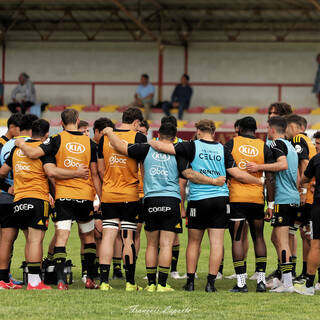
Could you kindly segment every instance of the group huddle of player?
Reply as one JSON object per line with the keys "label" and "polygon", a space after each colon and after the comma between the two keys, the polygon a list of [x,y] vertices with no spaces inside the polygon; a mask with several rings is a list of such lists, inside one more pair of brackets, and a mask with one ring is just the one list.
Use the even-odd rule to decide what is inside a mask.
{"label": "group huddle of player", "polygon": [[[222,278],[225,230],[229,229],[232,242],[232,255],[237,283],[230,292],[247,292],[246,277],[247,236],[249,227],[254,246],[256,269],[253,278],[257,280],[256,292],[266,292],[267,287],[272,292],[296,292],[314,295],[314,280],[319,261],[320,220],[318,216],[320,193],[320,162],[310,138],[304,134],[307,125],[305,119],[292,113],[291,107],[284,103],[275,103],[269,106],[268,137],[266,142],[255,137],[257,126],[254,117],[245,117],[235,123],[235,137],[224,145],[214,141],[215,125],[213,120],[201,120],[195,124],[196,133],[192,141],[177,140],[177,125],[174,117],[163,117],[157,139],[147,141],[148,126],[139,108],[129,108],[123,113],[121,126],[117,129],[108,118],[100,118],[94,124],[94,141],[90,139],[86,122],[80,122],[78,111],[68,108],[60,114],[63,131],[49,138],[49,123],[32,115],[13,114],[8,121],[8,131],[1,141],[0,221],[1,227],[0,250],[0,289],[18,289],[22,288],[10,275],[10,265],[14,242],[21,228],[26,238],[25,258],[28,270],[28,290],[41,290],[52,289],[40,278],[43,255],[43,241],[51,214],[55,229],[46,260],[52,260],[57,278],[57,289],[68,290],[65,271],[67,243],[73,222],[77,221],[82,247],[81,251],[85,289],[113,290],[109,283],[110,268],[113,260],[115,278],[122,278],[121,259],[125,270],[126,292],[143,290],[135,281],[136,262],[140,245],[140,233],[143,223],[147,241],[145,262],[148,284],[145,289],[149,292],[169,292],[174,290],[167,282],[170,269],[172,277],[179,278],[176,268],[179,251],[179,235],[182,231],[182,218],[186,218],[188,241],[186,252],[186,283],[183,290],[193,291],[203,235],[208,230],[210,249],[208,277],[205,292],[216,292],[215,281]],[[271,221],[273,227],[272,238],[279,259],[278,268],[266,279],[267,254],[263,231],[265,221]],[[303,274],[296,278],[296,232],[298,228],[303,240]],[[188,189],[187,210],[184,205],[187,185]],[[95,283],[98,276],[101,283]]]}

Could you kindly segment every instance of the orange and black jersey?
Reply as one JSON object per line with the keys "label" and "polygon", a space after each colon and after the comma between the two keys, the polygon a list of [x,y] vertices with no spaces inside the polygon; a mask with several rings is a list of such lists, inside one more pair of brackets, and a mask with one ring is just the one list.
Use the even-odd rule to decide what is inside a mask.
{"label": "orange and black jersey", "polygon": [[[0,179],[0,194],[2,189],[3,191],[7,192],[10,187],[10,185],[6,183],[5,184],[5,179]],[[0,153],[1,151],[1,150],[4,144],[8,141],[10,140],[4,135],[0,137]]]}
{"label": "orange and black jersey", "polygon": [[[49,187],[47,178],[42,166],[48,163],[52,163],[52,156],[44,156],[39,159],[34,160],[27,158],[19,148],[14,147],[11,152],[5,163],[13,169],[14,189],[15,196],[14,201],[19,201],[20,199],[27,198],[41,199],[42,200],[48,201],[49,197]],[[25,142],[32,147],[36,147],[40,145],[42,141],[29,139]]]}
{"label": "orange and black jersey", "polygon": [[9,137],[8,139],[5,135],[2,135],[0,138],[0,146],[2,147],[5,143],[9,141]]}

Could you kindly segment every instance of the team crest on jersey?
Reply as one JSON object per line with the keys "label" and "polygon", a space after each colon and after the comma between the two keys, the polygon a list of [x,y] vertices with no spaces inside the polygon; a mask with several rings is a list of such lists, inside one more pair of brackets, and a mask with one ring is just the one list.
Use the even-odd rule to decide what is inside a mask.
{"label": "team crest on jersey", "polygon": [[283,217],[279,216],[278,218],[278,222],[281,223],[283,222]]}
{"label": "team crest on jersey", "polygon": [[302,151],[302,147],[299,145],[295,145],[295,149],[297,153],[301,153]]}
{"label": "team crest on jersey", "polygon": [[239,152],[244,155],[246,156],[253,157],[254,157],[258,156],[259,152],[258,149],[252,146],[248,145],[241,145],[239,148]]}
{"label": "team crest on jersey", "polygon": [[70,142],[66,144],[66,147],[69,152],[77,154],[83,153],[85,151],[85,147],[81,144],[76,142]]}

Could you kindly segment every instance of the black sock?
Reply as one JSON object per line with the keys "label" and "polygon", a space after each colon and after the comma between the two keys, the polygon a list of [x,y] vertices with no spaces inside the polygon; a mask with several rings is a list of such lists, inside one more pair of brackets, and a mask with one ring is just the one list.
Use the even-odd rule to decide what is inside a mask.
{"label": "black sock", "polygon": [[4,281],[5,283],[9,283],[9,270],[7,269],[0,269],[0,281]]}
{"label": "black sock", "polygon": [[41,262],[27,262],[28,272],[30,274],[38,274],[40,277],[41,279]]}
{"label": "black sock", "polygon": [[265,256],[256,256],[256,267],[255,272],[264,272],[266,271],[267,257]]}
{"label": "black sock", "polygon": [[113,272],[120,270],[121,272],[121,257],[113,257],[112,262],[113,260]]}
{"label": "black sock", "polygon": [[236,261],[233,261],[235,272],[237,274],[244,274],[245,272],[245,265],[244,260],[240,260]]}
{"label": "black sock", "polygon": [[85,261],[84,254],[81,253],[80,255],[81,259],[82,275],[86,273],[87,273],[87,268],[85,264]]}
{"label": "black sock", "polygon": [[165,267],[159,266],[158,280],[158,284],[160,284],[160,285],[165,287],[166,285],[167,280],[169,271],[169,267]]}
{"label": "black sock", "polygon": [[318,281],[320,284],[320,266],[318,269]]}
{"label": "black sock", "polygon": [[223,262],[224,264],[224,259],[222,259],[219,269],[219,273],[223,274],[223,269],[224,265]]}
{"label": "black sock", "polygon": [[177,266],[179,255],[180,245],[174,245],[172,248],[172,255],[171,268],[171,272],[173,272],[177,271]]}
{"label": "black sock", "polygon": [[109,282],[109,278],[110,266],[109,264],[100,264],[100,283],[104,283],[103,282],[107,283]]}
{"label": "black sock", "polygon": [[293,270],[292,271],[294,275],[296,272],[296,267],[297,257],[295,256],[291,256],[289,260],[293,265]]}
{"label": "black sock", "polygon": [[314,283],[315,275],[306,274],[307,279],[306,282],[306,286],[307,288],[312,287],[313,287]]}
{"label": "black sock", "polygon": [[146,267],[148,282],[148,284],[149,286],[153,284],[155,285],[156,283],[156,279],[157,267]]}
{"label": "black sock", "polygon": [[96,244],[94,243],[90,243],[88,244],[84,244],[84,255],[85,263],[87,270],[88,275],[87,275],[92,281],[94,278],[95,272],[95,268],[96,250]]}
{"label": "black sock", "polygon": [[216,275],[208,274],[207,279],[207,280],[210,284],[210,285],[214,286],[215,281],[216,279]]}
{"label": "black sock", "polygon": [[307,271],[307,262],[305,261],[303,261],[302,275],[306,275]]}
{"label": "black sock", "polygon": [[57,282],[61,281],[66,282],[64,270],[65,266],[66,256],[67,256],[65,247],[54,247],[54,256],[55,270],[57,277]]}
{"label": "black sock", "polygon": [[244,273],[248,272],[247,271],[247,266],[246,259],[247,259],[246,256],[243,260],[244,264]]}
{"label": "black sock", "polygon": [[54,259],[54,253],[52,253],[48,252],[47,254],[47,258],[49,261],[53,261]]}
{"label": "black sock", "polygon": [[127,264],[123,267],[125,267],[126,278],[126,282],[128,282],[133,285],[135,284],[135,264]]}
{"label": "black sock", "polygon": [[195,277],[195,273],[187,273],[187,283],[195,282],[194,281]]}
{"label": "black sock", "polygon": [[14,247],[13,244],[11,250],[10,255],[8,267],[8,273],[10,273],[11,267],[12,258],[13,256]]}
{"label": "black sock", "polygon": [[95,271],[95,276],[99,275],[98,274],[99,268],[99,258],[100,257],[96,256],[95,261],[95,268],[94,273]]}

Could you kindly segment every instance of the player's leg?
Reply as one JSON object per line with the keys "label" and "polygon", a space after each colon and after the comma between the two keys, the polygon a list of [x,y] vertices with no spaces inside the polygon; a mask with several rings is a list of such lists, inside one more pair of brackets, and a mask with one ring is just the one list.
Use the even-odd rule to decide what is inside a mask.
{"label": "player's leg", "polygon": [[172,250],[172,260],[171,265],[170,276],[175,279],[180,279],[182,278],[179,274],[177,270],[177,267],[179,258],[180,248],[180,243],[179,236],[180,235],[176,234],[173,245]]}
{"label": "player's leg", "polygon": [[158,260],[159,238],[160,230],[150,231],[145,230],[147,241],[147,245],[145,255],[146,268],[148,283],[148,287],[147,285],[146,290],[151,292],[156,290],[156,279]]}
{"label": "player's leg", "polygon": [[121,233],[119,232],[115,240],[114,248],[113,265],[113,279],[123,279],[123,277],[121,269],[122,254],[123,244],[121,237]]}
{"label": "player's leg", "polygon": [[142,225],[142,223],[138,223],[137,226],[137,228],[135,234],[135,242],[134,240],[136,252],[136,256],[138,259],[138,255],[140,250],[140,240]]}
{"label": "player's leg", "polygon": [[95,241],[96,245],[96,250],[95,267],[95,279],[99,279],[99,256],[100,248],[102,237],[102,218],[100,215],[99,219],[95,218],[94,225],[95,225],[94,234]]}
{"label": "player's leg", "polygon": [[296,272],[297,254],[297,242],[296,231],[298,230],[298,226],[295,224],[292,228],[290,225],[289,230],[289,243],[292,256],[290,257],[290,261],[291,261],[293,265],[293,269],[292,274],[293,274],[293,278],[296,278]]}
{"label": "player's leg", "polygon": [[247,256],[249,248],[248,230],[248,224],[247,221],[244,225],[243,230],[243,239],[242,243],[243,249],[244,257],[245,273],[247,273]]}
{"label": "player's leg", "polygon": [[87,275],[87,266],[85,265],[84,252],[84,237],[80,230],[80,227],[78,223],[78,233],[80,240],[81,244],[80,245],[80,256],[82,271],[81,269],[82,280],[85,284],[86,281]]}

